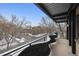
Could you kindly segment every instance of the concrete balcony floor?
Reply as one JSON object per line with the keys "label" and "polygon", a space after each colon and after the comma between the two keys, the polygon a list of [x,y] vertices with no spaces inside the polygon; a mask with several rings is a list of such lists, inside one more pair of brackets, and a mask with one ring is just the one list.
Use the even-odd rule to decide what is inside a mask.
{"label": "concrete balcony floor", "polygon": [[69,43],[67,39],[57,39],[56,42],[56,44],[52,45],[50,45],[51,47],[50,46],[51,50],[50,56],[75,56],[73,53],[72,55],[71,48],[69,45]]}
{"label": "concrete balcony floor", "polygon": [[76,45],[76,55],[79,56],[79,42],[77,40]]}

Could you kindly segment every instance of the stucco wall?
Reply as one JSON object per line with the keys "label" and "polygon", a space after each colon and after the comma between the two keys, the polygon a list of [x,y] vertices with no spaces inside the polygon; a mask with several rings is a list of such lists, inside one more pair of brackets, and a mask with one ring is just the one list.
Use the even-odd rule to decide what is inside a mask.
{"label": "stucco wall", "polygon": [[79,39],[79,6],[76,10],[76,26],[77,24],[76,29],[76,36],[77,34],[76,39]]}

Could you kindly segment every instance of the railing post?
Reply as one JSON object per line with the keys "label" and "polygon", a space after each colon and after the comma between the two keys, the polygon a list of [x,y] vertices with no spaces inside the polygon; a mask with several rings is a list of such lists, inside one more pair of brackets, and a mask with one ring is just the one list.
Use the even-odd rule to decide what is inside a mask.
{"label": "railing post", "polygon": [[28,45],[31,46],[31,43]]}
{"label": "railing post", "polygon": [[47,37],[44,37],[44,41],[45,41]]}

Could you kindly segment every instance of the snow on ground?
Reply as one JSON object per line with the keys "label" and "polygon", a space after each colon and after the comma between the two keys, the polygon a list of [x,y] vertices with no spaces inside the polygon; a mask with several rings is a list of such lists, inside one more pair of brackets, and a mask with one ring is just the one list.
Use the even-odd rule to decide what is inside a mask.
{"label": "snow on ground", "polygon": [[45,43],[49,41],[50,41],[50,39],[48,35],[44,38],[41,39],[43,40],[40,40],[32,44],[33,45],[40,43]]}
{"label": "snow on ground", "polygon": [[39,34],[35,35],[29,34],[29,36],[35,37],[39,37],[44,35],[48,33],[42,33],[44,34]]}
{"label": "snow on ground", "polygon": [[20,42],[24,42],[25,40],[25,38],[20,38],[22,39],[16,38],[14,39]]}

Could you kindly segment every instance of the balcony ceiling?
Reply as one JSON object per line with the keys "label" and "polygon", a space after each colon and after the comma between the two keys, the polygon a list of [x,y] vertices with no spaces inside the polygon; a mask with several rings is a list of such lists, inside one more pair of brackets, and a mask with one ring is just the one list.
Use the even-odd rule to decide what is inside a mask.
{"label": "balcony ceiling", "polygon": [[61,13],[67,12],[70,6],[70,4],[68,3],[45,3],[43,4],[46,9],[48,10],[51,15],[53,15]]}
{"label": "balcony ceiling", "polygon": [[[71,6],[71,4],[69,3],[41,3],[37,4],[39,3],[35,4],[44,12],[54,20],[55,18],[55,20],[62,19],[64,20],[64,18],[67,18],[65,17],[68,11]],[[63,17],[62,18],[62,16],[63,16]]]}

